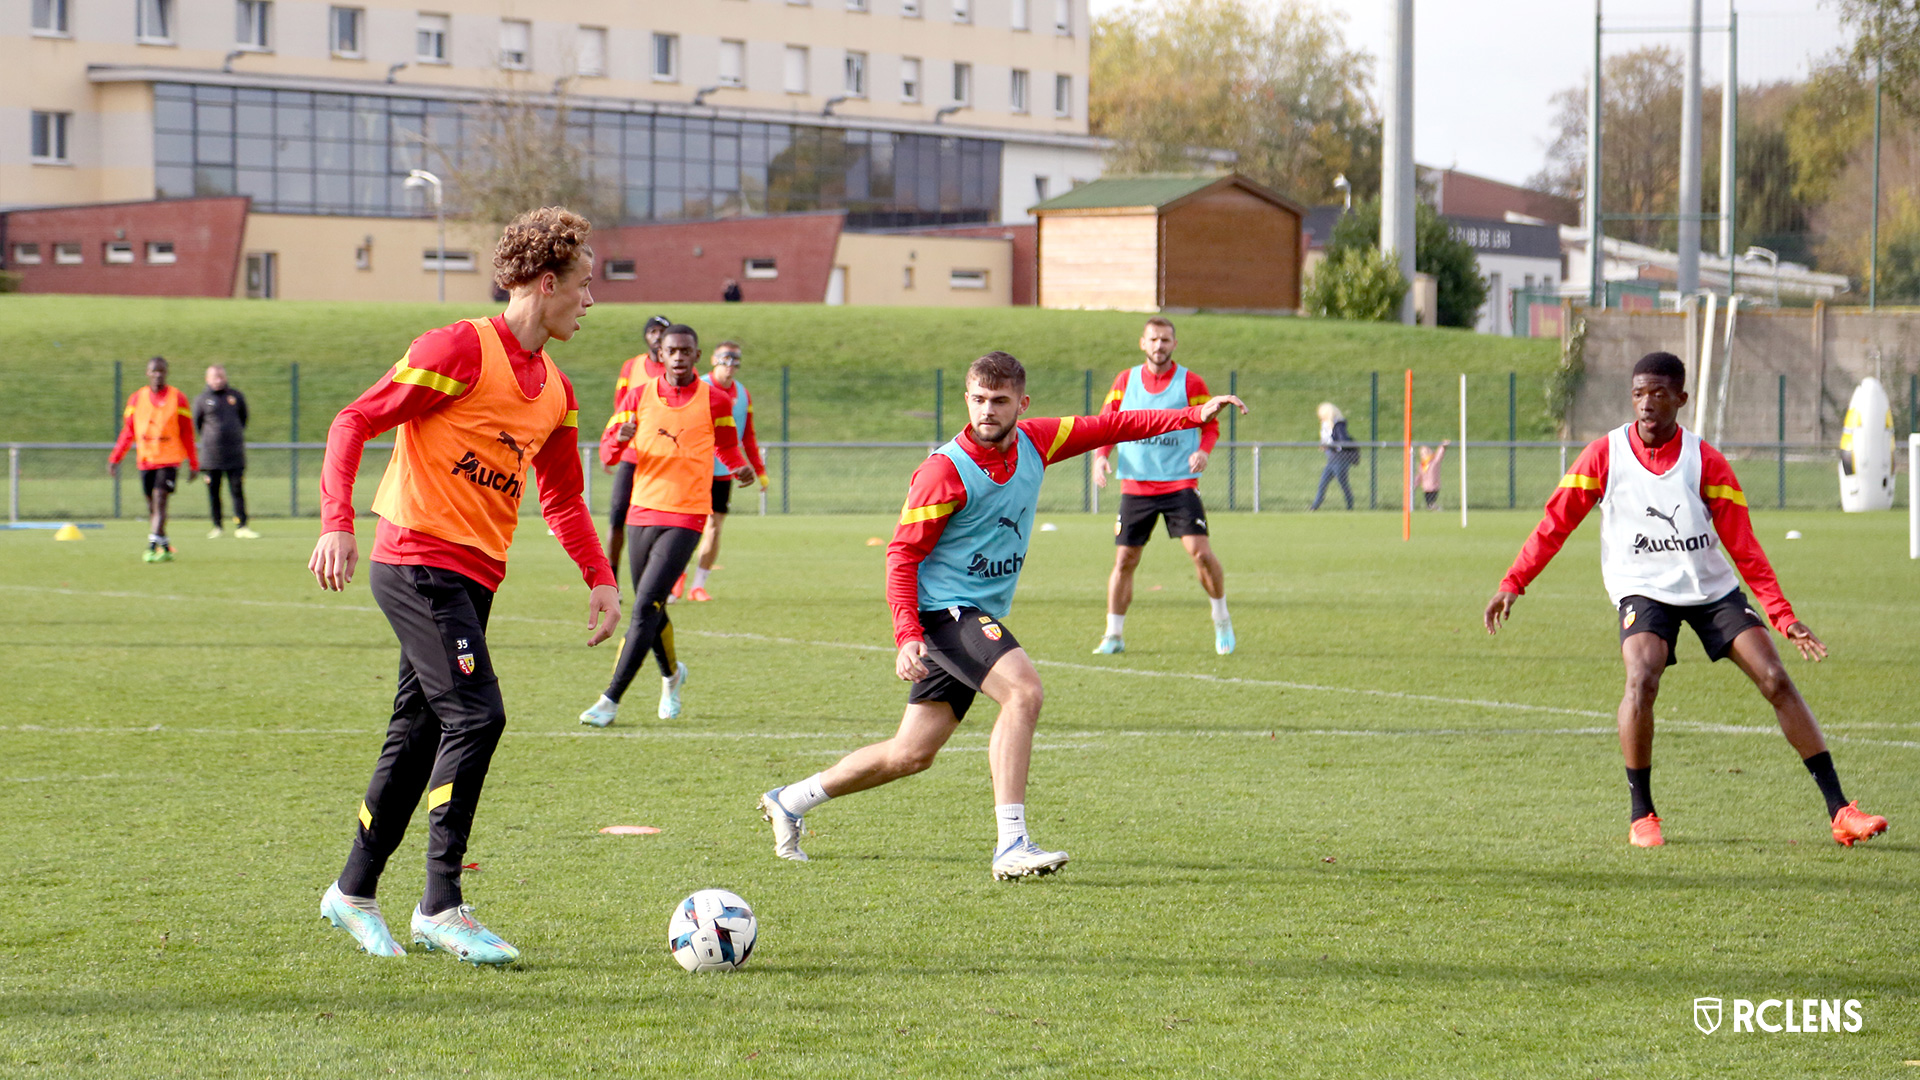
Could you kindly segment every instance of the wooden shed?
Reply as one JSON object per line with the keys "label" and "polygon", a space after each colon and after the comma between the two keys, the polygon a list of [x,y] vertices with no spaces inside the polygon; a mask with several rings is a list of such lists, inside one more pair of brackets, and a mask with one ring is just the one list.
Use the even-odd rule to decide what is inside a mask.
{"label": "wooden shed", "polygon": [[1243,177],[1182,175],[1110,178],[1093,181],[1033,208],[1038,220],[1039,306],[1065,309],[1294,311],[1300,304],[1303,206]]}

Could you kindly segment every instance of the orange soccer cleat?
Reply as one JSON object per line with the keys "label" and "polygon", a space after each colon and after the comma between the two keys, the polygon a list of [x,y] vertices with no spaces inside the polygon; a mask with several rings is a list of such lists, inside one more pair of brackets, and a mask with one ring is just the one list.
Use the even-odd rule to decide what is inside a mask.
{"label": "orange soccer cleat", "polygon": [[1655,814],[1649,814],[1631,822],[1629,839],[1632,845],[1640,847],[1649,847],[1664,846],[1664,841],[1660,826],[1660,819]]}
{"label": "orange soccer cleat", "polygon": [[673,598],[677,599],[682,596],[685,588],[686,580],[686,575],[683,573],[675,583],[670,594]]}
{"label": "orange soccer cleat", "polygon": [[709,593],[702,587],[696,587],[691,590],[690,599],[696,602],[706,602],[712,599]]}
{"label": "orange soccer cleat", "polygon": [[1843,807],[1834,815],[1831,823],[1833,837],[1840,845],[1852,847],[1856,841],[1868,839],[1886,832],[1889,822],[1883,817],[1868,814],[1859,809],[1856,800]]}

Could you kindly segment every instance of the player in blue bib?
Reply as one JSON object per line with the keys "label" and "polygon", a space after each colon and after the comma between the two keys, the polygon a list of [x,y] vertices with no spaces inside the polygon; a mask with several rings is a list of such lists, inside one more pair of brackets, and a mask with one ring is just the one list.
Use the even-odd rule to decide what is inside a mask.
{"label": "player in blue bib", "polygon": [[762,795],[761,814],[773,827],[777,856],[807,861],[799,846],[804,814],[833,797],[865,790],[927,769],[981,692],[1001,706],[988,746],[998,834],[991,865],[994,878],[1005,880],[1054,873],[1068,861],[1066,852],[1042,850],[1026,833],[1025,801],[1031,749],[1043,695],[1034,665],[1005,624],[1032,535],[1045,468],[1108,443],[1150,438],[1202,426],[1228,405],[1245,408],[1232,396],[1161,410],[1147,409],[1085,417],[1020,420],[1029,405],[1021,363],[1002,351],[976,359],[968,372],[965,389],[969,426],[929,456],[913,476],[887,559],[887,594],[895,628],[897,677],[912,683],[906,711],[895,737],[855,751],[821,773]]}

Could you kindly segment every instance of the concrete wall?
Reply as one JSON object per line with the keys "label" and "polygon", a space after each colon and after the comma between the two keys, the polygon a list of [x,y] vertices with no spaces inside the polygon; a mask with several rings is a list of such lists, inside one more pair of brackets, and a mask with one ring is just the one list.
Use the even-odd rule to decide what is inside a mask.
{"label": "concrete wall", "polygon": [[1011,268],[1009,280],[1009,302],[1015,306],[1033,306],[1037,299],[1038,277],[1038,225],[1005,224],[1007,225],[943,226],[901,231],[917,235],[983,238],[1005,240],[1011,244]]}
{"label": "concrete wall", "polygon": [[1039,226],[1040,306],[1061,309],[1113,309],[1143,311],[1158,311],[1159,219],[1151,209],[1136,213],[1110,214],[1046,213]]}
{"label": "concrete wall", "polygon": [[[950,235],[841,233],[833,262],[845,271],[846,303],[853,305],[1004,307],[1010,305],[1013,245],[1006,239],[954,237]],[[985,271],[985,288],[954,288],[951,275],[954,270]]]}
{"label": "concrete wall", "polygon": [[[126,295],[229,296],[237,273],[248,200],[243,197],[96,205],[12,212],[4,215],[5,255],[8,268],[21,273],[23,292]],[[124,265],[104,262],[106,244],[115,241],[132,243],[133,261]],[[174,244],[174,263],[150,264],[146,245],[156,240]],[[70,266],[56,263],[55,246],[66,243],[79,244],[81,261]],[[38,245],[39,264],[22,264],[17,257],[20,244]]]}
{"label": "concrete wall", "polygon": [[[246,220],[244,253],[273,252],[276,258],[276,299],[350,301],[435,301],[438,274],[426,265],[428,252],[437,252],[438,236],[433,220],[252,214]],[[449,302],[486,305],[492,298],[492,253],[499,234],[494,228],[477,229],[450,221],[446,241],[449,253],[471,252],[473,269],[446,274],[446,297]],[[223,293],[245,298],[244,259]],[[365,245],[369,255],[365,269],[358,266],[355,253]]]}

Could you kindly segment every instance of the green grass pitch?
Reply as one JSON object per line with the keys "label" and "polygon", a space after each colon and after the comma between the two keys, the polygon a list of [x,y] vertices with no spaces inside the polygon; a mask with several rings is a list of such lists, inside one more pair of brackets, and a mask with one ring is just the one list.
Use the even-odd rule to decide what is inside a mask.
{"label": "green grass pitch", "polygon": [[[1913,710],[1916,574],[1896,515],[1762,513],[1758,527],[1801,614],[1835,649],[1828,663],[1788,662],[1827,729],[1848,794],[1893,820],[1890,834],[1851,851],[1831,843],[1817,792],[1754,691],[1729,664],[1708,666],[1690,637],[1662,692],[1654,785],[1670,845],[1650,852],[1627,847],[1624,784],[1611,720],[1621,673],[1591,527],[1578,535],[1495,640],[1478,629],[1479,611],[1535,515],[1421,516],[1409,545],[1392,515],[1215,516],[1241,652],[1216,658],[1192,569],[1164,537],[1149,546],[1122,657],[1097,657],[1111,521],[1067,514],[1037,536],[1009,625],[1039,661],[1048,688],[1029,801],[1036,839],[1074,854],[1064,874],[1038,882],[993,883],[984,703],[929,773],[815,811],[807,866],[776,861],[754,797],[892,729],[902,708],[881,589],[883,517],[733,518],[710,604],[673,609],[692,679],[682,720],[653,722],[644,680],[622,725],[595,733],[574,720],[604,684],[613,646],[587,651],[579,576],[534,521],[525,523],[490,635],[511,718],[476,823],[467,891],[481,918],[525,950],[518,967],[477,971],[434,953],[376,962],[318,919],[317,900],[338,869],[389,705],[397,649],[361,578],[345,596],[323,596],[303,571],[313,524],[270,521],[260,542],[180,540],[178,563],[144,566],[135,522],[58,544],[45,533],[0,533],[0,786],[7,842],[0,849],[0,1075],[11,1077],[520,1077],[1779,1076],[1914,1077],[1920,1048],[1914,932],[1920,925],[1920,721]],[[762,920],[753,962],[734,976],[687,976],[665,952],[665,923],[676,900],[709,885],[738,890]],[[1859,999],[1860,1033],[1701,1034],[1692,1023],[1695,997]],[[397,924],[418,895],[423,824],[418,817],[381,897]],[[612,824],[657,825],[654,837],[600,836]]]}

